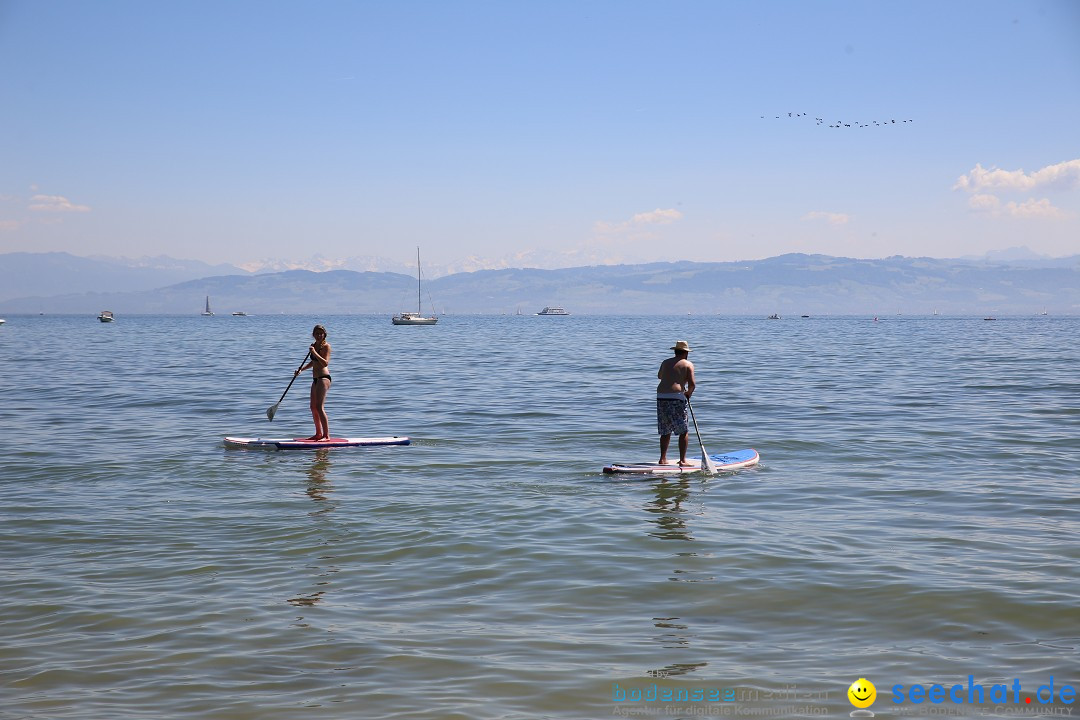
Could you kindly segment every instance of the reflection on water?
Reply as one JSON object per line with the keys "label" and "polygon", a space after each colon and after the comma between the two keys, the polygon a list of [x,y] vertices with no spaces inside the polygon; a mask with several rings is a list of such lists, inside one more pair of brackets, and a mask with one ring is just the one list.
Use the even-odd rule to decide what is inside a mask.
{"label": "reflection on water", "polygon": [[331,466],[329,448],[314,450],[314,458],[307,470],[309,480],[306,492],[311,499],[317,502],[328,503],[327,507],[311,512],[312,515],[327,513],[333,510],[336,505],[328,502],[327,494],[333,491],[333,487],[327,478],[328,473]]}
{"label": "reflection on water", "polygon": [[[688,508],[691,497],[691,481],[681,476],[676,479],[661,478],[653,487],[653,495],[643,508],[653,516],[649,520],[655,527],[649,531],[649,535],[662,540],[672,540],[697,543],[686,521],[687,517],[691,512]],[[680,616],[651,617],[655,627],[662,631],[653,638],[664,650],[690,651],[695,634]],[[678,662],[647,671],[648,675],[655,677],[670,677],[688,674],[707,666],[707,662],[686,663]],[[692,574],[694,570],[674,566],[670,580],[685,582],[699,582],[716,579],[712,577],[693,579],[685,576]],[[692,563],[699,553],[684,550],[671,555],[677,564]]]}
{"label": "reflection on water", "polygon": [[703,662],[698,663],[673,663],[659,669],[651,670],[646,673],[649,676],[663,678],[684,675],[706,667],[709,663]]}
{"label": "reflection on water", "polygon": [[690,496],[688,479],[680,478],[674,481],[661,480],[654,487],[655,499],[645,505],[645,510],[658,516],[651,520],[658,528],[649,534],[662,539],[692,541],[693,538],[683,518],[686,512],[683,506]]}
{"label": "reflection on water", "polygon": [[689,626],[684,624],[678,623],[679,617],[654,617],[655,626],[663,631],[656,639],[658,640],[665,649],[684,648],[689,646],[689,638],[687,633]]}
{"label": "reflection on water", "polygon": [[[307,481],[306,494],[315,502],[322,506],[308,513],[309,517],[323,516],[333,511],[337,506],[337,502],[330,499],[334,489],[329,477],[331,465],[329,448],[316,449],[311,463],[306,467]],[[319,564],[308,566],[308,569],[316,571],[314,585],[317,590],[286,600],[289,604],[299,607],[314,607],[322,600],[330,583],[328,577],[339,571],[338,567],[331,565],[323,566],[321,562],[334,559],[332,555],[323,555],[318,558]]]}
{"label": "reflection on water", "polygon": [[325,593],[325,591],[319,591],[311,594],[289,599],[287,601],[289,604],[300,607],[310,607],[317,604]]}

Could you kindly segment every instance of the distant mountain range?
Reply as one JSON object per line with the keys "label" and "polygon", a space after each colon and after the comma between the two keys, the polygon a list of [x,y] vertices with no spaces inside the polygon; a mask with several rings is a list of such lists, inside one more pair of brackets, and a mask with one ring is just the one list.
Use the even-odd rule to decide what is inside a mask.
{"label": "distant mountain range", "polygon": [[136,258],[82,257],[63,252],[33,253],[18,252],[0,255],[0,306],[7,307],[6,300],[23,297],[48,297],[59,294],[88,293],[107,289],[121,291],[150,290],[193,279],[212,276],[246,274],[246,271],[231,265],[210,265],[199,261],[179,260],[165,256]]}
{"label": "distant mountain range", "polygon": [[[453,274],[483,270],[529,267],[550,269],[595,264],[599,261],[595,254],[586,252],[553,252],[535,250],[496,257],[466,256],[450,262],[433,262],[425,259],[423,266],[424,278],[436,278]],[[335,270],[351,270],[359,272],[389,272],[416,275],[416,261],[406,263],[382,256],[352,256],[341,258],[329,258],[319,254],[303,260],[289,260],[268,258],[242,263],[239,267],[245,271],[253,273],[279,272],[289,270],[308,270],[316,272]]]}
{"label": "distant mountain range", "polygon": [[[896,314],[1036,314],[1080,314],[1080,255],[1056,259],[1022,256],[1010,260],[909,258],[900,256],[872,260],[791,254],[762,260],[719,263],[682,262],[580,267],[549,270],[516,268],[457,273],[423,282],[423,311],[456,314],[533,314],[548,305],[561,305],[573,314]],[[16,253],[0,255],[0,313],[95,313],[105,308],[121,313],[199,314],[207,295],[217,313],[288,314],[392,313],[416,308],[416,278],[403,273],[343,270],[320,272],[293,270],[255,274],[234,267],[160,258],[146,259],[137,267],[124,267],[116,261],[76,257],[62,253]]]}

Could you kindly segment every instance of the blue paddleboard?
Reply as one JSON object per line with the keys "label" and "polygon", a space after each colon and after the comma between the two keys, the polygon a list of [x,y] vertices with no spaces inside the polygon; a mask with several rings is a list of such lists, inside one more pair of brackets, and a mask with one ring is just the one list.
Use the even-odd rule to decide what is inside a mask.
{"label": "blue paddleboard", "polygon": [[[697,472],[702,470],[700,459],[688,460],[692,464],[685,466],[680,466],[674,463],[663,465],[656,463],[632,463],[624,464],[614,463],[603,468],[603,473],[616,474],[650,474],[655,475]],[[711,454],[709,456],[719,472],[729,472],[756,465],[761,458],[755,449],[743,449],[721,454]]]}

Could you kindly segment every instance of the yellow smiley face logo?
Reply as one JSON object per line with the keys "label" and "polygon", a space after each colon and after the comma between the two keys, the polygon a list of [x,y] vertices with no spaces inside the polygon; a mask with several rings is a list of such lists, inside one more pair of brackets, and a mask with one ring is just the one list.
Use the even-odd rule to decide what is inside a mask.
{"label": "yellow smiley face logo", "polygon": [[848,690],[848,697],[851,704],[857,708],[866,708],[873,704],[876,698],[876,688],[872,683],[864,678],[861,678],[851,684]]}

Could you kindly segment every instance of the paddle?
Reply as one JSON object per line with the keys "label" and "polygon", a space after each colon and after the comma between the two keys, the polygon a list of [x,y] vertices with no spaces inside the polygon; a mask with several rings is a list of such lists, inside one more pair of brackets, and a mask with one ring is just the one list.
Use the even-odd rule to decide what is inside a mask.
{"label": "paddle", "polygon": [[[294,376],[286,388],[278,402],[268,408],[266,414],[269,421],[272,421],[280,404],[289,390],[298,375],[298,373],[294,373]],[[304,363],[308,360],[310,353],[310,349],[301,362],[298,368],[298,372],[300,368],[303,368]]]}
{"label": "paddle", "polygon": [[702,460],[703,470],[710,475],[716,474],[718,471],[713,461],[709,456],[705,448],[701,438],[700,432],[689,397],[687,397],[687,404],[691,414],[702,454]]}

